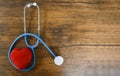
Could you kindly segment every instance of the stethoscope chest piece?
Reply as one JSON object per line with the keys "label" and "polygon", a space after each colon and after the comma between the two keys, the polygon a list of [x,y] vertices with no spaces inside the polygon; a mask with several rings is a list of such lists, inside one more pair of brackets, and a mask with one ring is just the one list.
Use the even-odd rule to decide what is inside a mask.
{"label": "stethoscope chest piece", "polygon": [[61,56],[57,56],[56,58],[55,56],[54,63],[57,65],[62,65],[64,61],[63,57]]}
{"label": "stethoscope chest piece", "polygon": [[[40,24],[39,20],[40,20],[39,10],[40,12],[39,7],[37,4],[38,3],[28,3],[30,4],[26,4],[24,8],[24,31],[25,33],[24,33],[20,35],[14,40],[9,49],[8,54],[8,58],[11,64],[18,70],[23,71],[25,72],[30,70],[35,66],[36,60],[36,56],[34,50],[39,44],[40,43],[42,43],[44,46],[53,57],[54,59],[54,63],[57,65],[62,65],[64,61],[63,57],[61,56],[57,56],[47,45],[40,36],[40,32],[39,34],[40,28]],[[25,14],[25,9],[30,7],[32,6],[36,6],[38,9],[38,32],[37,36],[36,34],[28,33],[26,33],[26,21],[25,15],[26,13]],[[16,43],[19,42],[17,41],[21,39],[24,38],[25,42],[27,47],[21,48],[14,48]],[[37,40],[36,44],[31,46],[28,41],[28,36],[31,37],[33,37],[37,39]]]}

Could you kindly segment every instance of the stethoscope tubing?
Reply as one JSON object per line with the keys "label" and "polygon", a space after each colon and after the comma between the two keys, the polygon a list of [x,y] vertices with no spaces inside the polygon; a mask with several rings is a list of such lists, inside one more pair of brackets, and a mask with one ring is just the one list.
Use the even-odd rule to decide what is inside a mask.
{"label": "stethoscope tubing", "polygon": [[[55,59],[56,55],[47,45],[42,39],[40,36],[33,34],[29,33],[25,33],[20,35],[13,41],[13,42],[10,47],[9,51],[8,52],[8,58],[10,62],[15,68],[19,70],[12,62],[10,56],[11,53],[13,48],[14,48],[14,46],[19,39],[23,37],[24,37],[25,41],[25,42],[28,48],[29,47],[31,49],[33,56],[33,64],[28,68],[26,68],[20,71],[24,71],[25,72],[30,70],[35,66],[36,60],[36,56],[34,50],[34,48],[38,46],[39,43],[37,42],[40,42],[45,46],[48,51],[49,53],[50,51],[50,53]],[[29,45],[27,38],[27,36],[31,36],[36,38],[37,40],[36,44],[32,46]]]}
{"label": "stethoscope tubing", "polygon": [[[35,66],[36,60],[36,56],[34,50],[39,44],[40,43],[42,43],[44,46],[53,57],[54,59],[55,64],[57,65],[61,65],[62,64],[64,60],[62,56],[57,56],[47,45],[40,36],[40,9],[38,5],[36,4],[38,3],[29,3],[25,5],[24,10],[24,33],[18,36],[13,42],[10,46],[8,53],[8,58],[11,64],[18,70],[20,69],[16,67],[12,61],[10,57],[10,53],[11,55],[12,50],[17,42],[17,41],[23,37],[24,37],[25,42],[27,47],[31,49],[33,56],[33,64],[32,62],[31,66],[25,68],[25,69],[19,71],[21,71],[25,72],[30,70]],[[38,10],[38,32],[37,36],[36,34],[28,33],[26,31],[26,8],[28,8],[32,6],[36,6]],[[29,36],[33,37],[37,39],[36,44],[31,46],[28,41],[28,36]]]}

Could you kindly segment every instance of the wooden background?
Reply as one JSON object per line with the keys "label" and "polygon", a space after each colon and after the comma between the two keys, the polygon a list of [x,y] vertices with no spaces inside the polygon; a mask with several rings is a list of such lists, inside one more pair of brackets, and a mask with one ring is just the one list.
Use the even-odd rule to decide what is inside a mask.
{"label": "wooden background", "polygon": [[[60,66],[56,66],[53,61],[52,57],[42,45],[39,45],[35,50],[37,57],[37,61],[36,65],[33,70],[23,73],[17,70],[11,66],[8,60],[7,55],[9,47],[12,42],[18,35],[23,33],[23,9],[25,4],[29,2],[34,2],[34,0],[0,0],[0,76],[120,76],[120,0],[36,0],[36,2],[40,5],[41,13],[40,12],[41,20],[41,36],[46,42],[58,55],[62,55],[65,59],[64,65]],[[27,31],[35,33],[37,33],[37,10],[34,8],[32,8],[27,10]],[[20,47],[25,45],[22,39],[17,46]],[[36,39],[30,38],[29,39],[29,40],[33,45]]]}

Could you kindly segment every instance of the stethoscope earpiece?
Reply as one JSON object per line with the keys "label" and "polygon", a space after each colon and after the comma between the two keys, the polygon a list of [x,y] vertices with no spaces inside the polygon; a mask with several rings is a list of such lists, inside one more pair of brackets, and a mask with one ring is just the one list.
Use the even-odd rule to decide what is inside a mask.
{"label": "stethoscope earpiece", "polygon": [[[44,46],[53,57],[54,59],[54,63],[57,65],[62,65],[64,61],[64,58],[61,56],[57,56],[47,45],[40,36],[40,31],[39,33],[40,29],[40,14],[39,16],[40,12],[39,7],[37,4],[38,3],[33,2],[35,3],[29,3],[25,5],[24,10],[24,34],[19,35],[13,42],[10,47],[8,53],[8,58],[11,64],[17,69],[24,72],[31,70],[35,65],[36,61],[36,56],[34,50],[39,44],[40,43],[42,43]],[[26,30],[26,13],[25,11],[27,6],[28,8],[32,6],[36,6],[38,9],[38,34],[36,35],[37,34],[27,33]],[[22,38],[23,36],[27,47],[28,48],[17,48],[19,49],[14,48],[15,44],[19,41],[18,40]],[[37,40],[36,44],[31,46],[28,41],[28,37],[27,39],[28,36],[36,38]],[[31,56],[33,57],[32,60],[32,62],[30,62],[31,60]],[[29,59],[28,61],[24,60],[26,59],[29,58]],[[28,51],[29,55],[24,54],[27,53]],[[21,57],[24,59],[19,58]],[[20,52],[21,54],[18,53]],[[28,58],[23,58],[26,57]],[[32,52],[32,56],[31,54]],[[19,51],[20,50],[22,51]]]}
{"label": "stethoscope earpiece", "polygon": [[37,6],[37,3],[35,2],[33,3],[29,3],[25,5],[28,7],[28,8],[32,6]]}

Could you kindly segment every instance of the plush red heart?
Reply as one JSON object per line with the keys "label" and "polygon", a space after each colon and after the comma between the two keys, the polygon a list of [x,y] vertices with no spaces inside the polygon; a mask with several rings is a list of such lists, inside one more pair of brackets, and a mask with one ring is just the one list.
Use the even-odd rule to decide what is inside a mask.
{"label": "plush red heart", "polygon": [[30,48],[14,48],[11,53],[10,56],[12,62],[19,70],[23,70],[24,69],[30,65],[32,60],[32,52]]}

